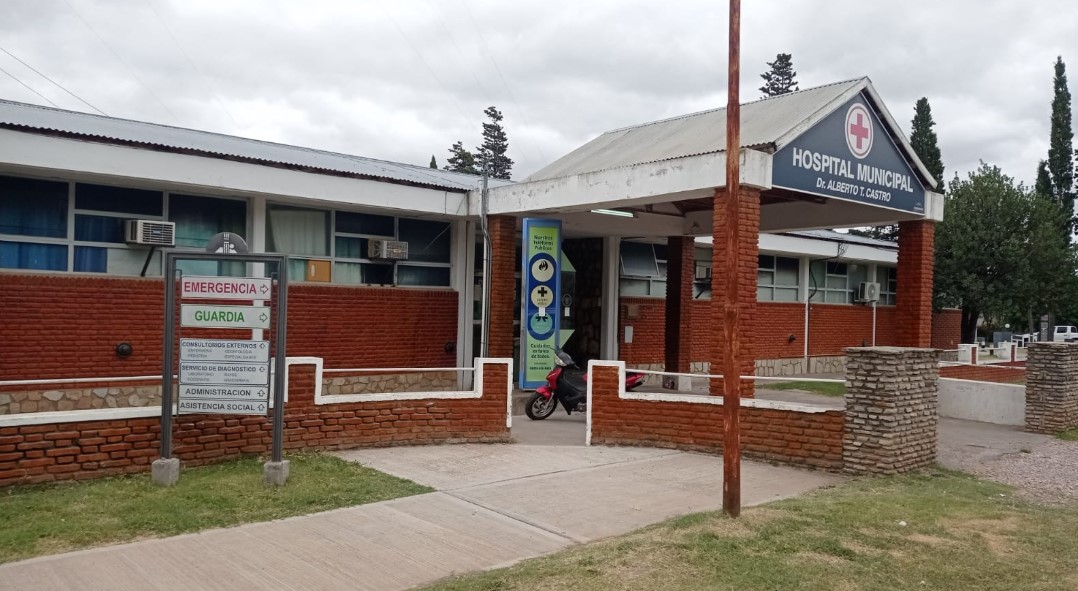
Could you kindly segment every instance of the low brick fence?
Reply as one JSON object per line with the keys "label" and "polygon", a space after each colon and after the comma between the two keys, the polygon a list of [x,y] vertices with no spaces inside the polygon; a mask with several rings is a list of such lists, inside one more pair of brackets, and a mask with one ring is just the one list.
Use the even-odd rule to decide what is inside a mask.
{"label": "low brick fence", "polygon": [[[300,365],[288,369],[288,400],[285,405],[285,450],[327,450],[371,446],[472,442],[509,442],[508,407],[512,369],[512,360],[494,359],[476,362],[476,387],[473,391],[382,394],[369,401],[352,400],[336,403],[317,396],[320,367]],[[130,408],[87,411],[32,413],[0,416],[0,486],[70,479],[86,479],[109,475],[148,471],[159,450],[160,426],[159,409]],[[270,451],[272,423],[269,416],[185,415],[174,416],[174,455],[188,465],[201,465],[249,454],[264,454]]]}
{"label": "low brick fence", "polygon": [[[715,453],[723,448],[723,416],[722,397],[688,394],[636,393],[623,391],[625,364],[621,362],[594,361],[589,365],[588,444],[644,445]],[[836,471],[842,471],[844,411],[755,399],[743,399],[741,413],[741,439],[743,455],[751,458]]]}
{"label": "low brick fence", "polygon": [[[826,407],[758,399],[742,399],[740,440],[744,457],[846,473],[901,473],[929,465],[936,459],[938,414],[938,351],[926,349],[878,348],[847,349],[847,392],[844,411]],[[624,391],[624,362],[595,361],[590,364],[587,443],[654,446],[715,453],[723,449],[723,397],[673,393],[637,393]]]}
{"label": "low brick fence", "polygon": [[939,374],[941,378],[958,379],[1008,384],[1023,383],[1027,377],[1027,371],[1025,367],[1021,367],[991,364],[993,365],[944,365],[939,368]]}

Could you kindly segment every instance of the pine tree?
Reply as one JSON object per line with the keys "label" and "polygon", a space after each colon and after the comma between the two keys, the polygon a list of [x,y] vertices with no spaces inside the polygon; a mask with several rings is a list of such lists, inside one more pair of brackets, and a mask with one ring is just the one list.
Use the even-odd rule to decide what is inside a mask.
{"label": "pine tree", "polygon": [[432,153],[431,159],[429,164],[429,168],[434,169],[438,169],[438,167],[436,159],[434,155]]}
{"label": "pine tree", "polygon": [[910,138],[912,148],[937,183],[936,191],[942,193],[944,189],[943,173],[944,169],[936,133],[931,129],[935,125],[931,113],[931,108],[927,98],[921,97],[915,105],[915,115],[912,121],[912,130]]}
{"label": "pine tree", "polygon": [[447,160],[446,170],[476,175],[481,174],[476,167],[475,156],[470,152],[464,148],[461,141],[456,141],[449,150],[450,156]]}
{"label": "pine tree", "polygon": [[513,161],[506,154],[509,146],[506,134],[501,124],[504,115],[492,106],[483,111],[491,121],[483,123],[482,145],[477,148],[476,162],[480,171],[486,167],[489,172],[490,177],[507,180],[511,179],[511,172]]}
{"label": "pine tree", "polygon": [[1072,233],[1075,226],[1074,215],[1075,194],[1073,190],[1074,162],[1073,133],[1071,111],[1071,97],[1068,87],[1064,61],[1058,56],[1054,68],[1054,94],[1051,107],[1051,119],[1050,146],[1046,165],[1050,180],[1051,196],[1061,205],[1068,220],[1067,236]]}
{"label": "pine tree", "polygon": [[760,91],[767,97],[777,96],[798,90],[796,75],[792,65],[792,55],[787,53],[778,53],[775,61],[766,63],[771,70],[761,75],[765,82],[764,86],[760,87]]}

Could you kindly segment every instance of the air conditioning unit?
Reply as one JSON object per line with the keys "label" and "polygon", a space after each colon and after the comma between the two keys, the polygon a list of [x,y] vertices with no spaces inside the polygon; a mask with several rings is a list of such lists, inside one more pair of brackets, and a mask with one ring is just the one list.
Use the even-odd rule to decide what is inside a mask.
{"label": "air conditioning unit", "polygon": [[858,285],[855,301],[866,303],[877,302],[880,298],[880,293],[879,284],[877,283],[862,282]]}
{"label": "air conditioning unit", "polygon": [[171,247],[175,246],[175,223],[153,220],[136,220],[127,220],[125,241],[130,244]]}
{"label": "air conditioning unit", "polygon": [[368,258],[375,260],[408,260],[408,243],[403,241],[381,240],[370,240],[368,250]]}

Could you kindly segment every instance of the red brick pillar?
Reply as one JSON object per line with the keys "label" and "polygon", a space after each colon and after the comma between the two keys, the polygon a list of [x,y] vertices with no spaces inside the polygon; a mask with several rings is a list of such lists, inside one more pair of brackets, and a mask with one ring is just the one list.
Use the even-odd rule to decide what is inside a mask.
{"label": "red brick pillar", "polygon": [[489,330],[489,356],[496,358],[513,358],[513,346],[514,332],[513,325],[514,313],[517,302],[515,296],[515,271],[520,266],[515,254],[517,242],[516,227],[516,218],[508,216],[490,216],[487,221],[492,243],[492,262],[491,277],[487,278],[491,283],[490,309],[488,314]]}
{"label": "red brick pillar", "polygon": [[692,338],[691,310],[695,264],[694,237],[676,236],[667,238],[667,273],[665,311],[665,371],[671,372],[686,373],[691,370]]}
{"label": "red brick pillar", "polygon": [[[754,336],[757,299],[758,250],[760,211],[760,190],[741,187],[740,220],[728,220],[726,214],[726,200],[728,196],[725,189],[717,189],[714,197],[711,323],[709,329],[713,335],[710,374],[721,374],[723,370],[723,356],[725,345],[725,329],[724,310],[727,300],[726,293],[728,273],[739,274],[740,322],[740,355],[741,375],[755,375],[755,359]],[[740,257],[735,261],[728,252],[727,239],[728,233],[735,223],[740,224],[741,240]],[[741,392],[742,397],[752,397],[754,393],[754,382],[742,381]],[[710,386],[711,395],[723,395],[723,380],[713,379]]]}
{"label": "red brick pillar", "polygon": [[934,223],[927,221],[899,222],[899,246],[897,280],[897,336],[899,346],[928,348],[932,346],[932,303],[934,256]]}

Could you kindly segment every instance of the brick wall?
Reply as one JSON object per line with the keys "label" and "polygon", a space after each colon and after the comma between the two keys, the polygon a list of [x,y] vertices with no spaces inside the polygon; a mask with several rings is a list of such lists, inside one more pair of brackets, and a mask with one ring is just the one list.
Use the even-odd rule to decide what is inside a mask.
{"label": "brick wall", "polygon": [[899,222],[899,247],[897,277],[899,288],[896,295],[898,315],[898,345],[906,347],[931,347],[933,338],[932,325],[932,303],[934,256],[934,222],[928,221]]}
{"label": "brick wall", "polygon": [[[622,297],[619,306],[619,357],[630,364],[658,364],[664,362],[665,300],[657,298],[635,297]],[[812,304],[810,314],[810,337],[809,350],[811,356],[842,355],[846,347],[872,344],[871,308],[847,305]],[[804,348],[804,305],[793,303],[759,302],[756,313],[757,333],[755,346],[757,359],[777,359],[803,356]],[[710,300],[694,300],[692,304],[690,317],[700,328],[693,332],[693,361],[707,361],[712,333],[709,327]],[[877,345],[894,345],[897,339],[896,322],[897,313],[895,307],[879,307],[877,311]],[[624,329],[628,324],[634,327],[634,343],[624,343]],[[630,318],[630,310],[636,310],[636,318]],[[788,335],[794,335],[795,340],[791,342]]]}
{"label": "brick wall", "polygon": [[1028,377],[1026,388],[1025,428],[1030,432],[1052,434],[1078,427],[1078,343],[1039,342],[1030,344],[1027,363]]}
{"label": "brick wall", "polygon": [[[727,347],[733,347],[732,355],[738,360],[740,375],[754,375],[757,355],[756,340],[758,252],[760,213],[760,190],[742,187],[738,195],[731,195],[724,189],[717,189],[714,196],[713,220],[712,299],[714,305],[710,307],[710,333],[713,339],[708,359],[712,368],[721,367],[724,374],[729,375],[723,361],[730,353]],[[732,340],[727,333],[727,316],[726,305],[735,295],[727,287],[728,281],[737,274],[737,325]],[[753,396],[755,381],[741,381],[739,389],[743,396]],[[721,394],[725,389],[725,381],[712,378],[710,386],[711,394]],[[730,219],[727,213],[728,203],[738,203],[738,219]],[[735,230],[740,238],[737,244],[730,243]]]}
{"label": "brick wall", "polygon": [[961,311],[954,309],[945,309],[933,313],[932,320],[932,334],[931,347],[936,349],[949,350],[957,349],[961,339]]}
{"label": "brick wall", "polygon": [[959,365],[955,366],[940,366],[939,377],[968,380],[1001,383],[1022,383],[1026,380],[1027,372],[1025,367],[1010,367],[995,365]]}
{"label": "brick wall", "polygon": [[[723,444],[723,407],[719,404],[633,400],[618,398],[619,375],[617,366],[596,365],[592,374],[593,388],[590,411],[592,443],[656,446],[714,453],[721,451]],[[740,415],[742,454],[746,457],[795,465],[816,467],[834,471],[842,470],[843,412],[838,410],[814,413],[746,407],[742,407]]]}
{"label": "brick wall", "polygon": [[[515,296],[516,283],[515,272],[521,266],[516,256],[516,248],[518,240],[516,230],[516,218],[505,216],[490,216],[488,221],[492,244],[492,262],[489,321],[489,346],[488,355],[492,357],[512,357],[515,333],[513,325],[515,307],[520,305]],[[481,343],[476,343],[477,352]],[[456,317],[455,311],[452,317]]]}
{"label": "brick wall", "polygon": [[847,351],[847,392],[845,398],[845,433],[843,445],[844,468],[847,473],[893,474],[907,472],[930,465],[936,460],[937,452],[939,359],[937,350],[887,347],[873,348],[852,348]]}
{"label": "brick wall", "polygon": [[[96,276],[0,273],[0,380],[151,375],[160,374],[163,331],[163,280]],[[446,343],[455,343],[457,327],[457,292],[443,289],[374,288],[301,284],[289,286],[288,355],[324,357],[327,367],[431,367],[456,365],[456,353],[446,353]],[[199,331],[198,337],[237,338],[243,331]],[[116,343],[131,342],[135,353],[125,360],[114,353]]]}
{"label": "brick wall", "polygon": [[[285,450],[325,450],[372,446],[464,442],[504,442],[510,440],[506,422],[508,364],[494,363],[483,365],[483,397],[472,399],[427,399],[314,406],[314,373],[311,367],[295,366],[290,369],[289,399],[285,411]],[[160,421],[156,417],[18,426],[0,426],[0,486],[59,480],[92,478],[109,475],[147,471],[159,452]],[[263,416],[181,415],[174,420],[174,455],[190,466],[210,463],[247,454],[265,454],[270,450],[272,425],[270,418]]]}

